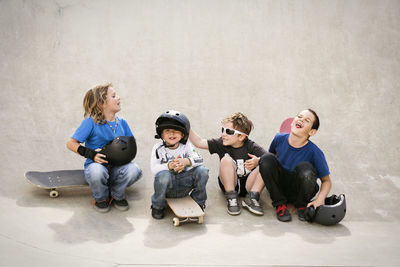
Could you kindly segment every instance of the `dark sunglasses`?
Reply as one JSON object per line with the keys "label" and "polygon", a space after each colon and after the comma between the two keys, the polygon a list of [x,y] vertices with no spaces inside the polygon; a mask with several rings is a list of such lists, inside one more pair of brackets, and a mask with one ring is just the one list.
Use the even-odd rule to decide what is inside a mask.
{"label": "dark sunglasses", "polygon": [[244,133],[237,130],[228,128],[222,127],[222,133],[226,133],[227,135],[242,134],[246,136],[248,136],[248,135]]}

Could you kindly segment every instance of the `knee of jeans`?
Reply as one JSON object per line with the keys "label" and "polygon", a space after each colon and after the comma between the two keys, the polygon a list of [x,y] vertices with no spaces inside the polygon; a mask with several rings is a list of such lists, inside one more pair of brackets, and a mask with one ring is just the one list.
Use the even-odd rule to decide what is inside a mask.
{"label": "knee of jeans", "polygon": [[316,172],[314,167],[311,163],[307,162],[301,162],[296,166],[295,171],[299,177],[300,177],[303,179],[309,179],[313,178],[316,179]]}
{"label": "knee of jeans", "polygon": [[275,156],[276,155],[274,155],[270,153],[266,153],[260,157],[259,164],[260,171],[263,170],[264,170],[276,165],[277,160]]}
{"label": "knee of jeans", "polygon": [[159,185],[168,186],[172,178],[172,176],[170,172],[168,171],[162,171],[156,174],[154,183]]}
{"label": "knee of jeans", "polygon": [[126,170],[126,176],[132,181],[136,181],[140,179],[142,175],[142,170],[134,163],[129,163],[129,164]]}
{"label": "knee of jeans", "polygon": [[297,175],[300,181],[304,189],[309,188],[310,190],[314,190],[317,179],[315,170],[313,166],[309,163],[304,163],[306,164],[301,164],[301,166],[298,165],[296,168]]}
{"label": "knee of jeans", "polygon": [[107,170],[103,165],[96,163],[91,163],[87,168],[85,171],[85,175],[86,179],[90,181],[92,183],[100,182],[105,179],[109,179],[108,178],[109,175]]}
{"label": "knee of jeans", "polygon": [[203,184],[207,183],[209,176],[209,169],[203,166],[198,166],[197,168],[196,166],[195,175],[196,179],[200,180]]}

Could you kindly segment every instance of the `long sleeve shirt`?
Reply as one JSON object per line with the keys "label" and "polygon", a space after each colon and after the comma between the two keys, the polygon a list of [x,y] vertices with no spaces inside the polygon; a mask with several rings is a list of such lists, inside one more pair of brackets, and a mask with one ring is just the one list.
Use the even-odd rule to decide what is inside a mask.
{"label": "long sleeve shirt", "polygon": [[189,140],[185,145],[179,142],[179,146],[175,149],[166,148],[163,144],[163,140],[154,145],[152,150],[151,157],[150,165],[153,175],[155,175],[159,172],[164,170],[168,170],[168,163],[179,156],[182,158],[187,158],[191,161],[191,166],[187,166],[184,171],[186,171],[203,164],[203,159],[197,152]]}

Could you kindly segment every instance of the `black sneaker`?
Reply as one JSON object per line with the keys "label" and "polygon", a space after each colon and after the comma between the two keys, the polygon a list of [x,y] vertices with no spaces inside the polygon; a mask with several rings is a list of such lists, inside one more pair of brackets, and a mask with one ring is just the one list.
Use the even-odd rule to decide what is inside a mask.
{"label": "black sneaker", "polygon": [[241,212],[240,208],[239,203],[238,193],[235,191],[228,191],[230,192],[226,192],[225,194],[227,201],[227,210],[230,215],[239,215]]}
{"label": "black sneaker", "polygon": [[260,204],[259,205],[260,193],[252,191],[249,191],[251,192],[247,194],[245,198],[242,202],[242,206],[247,209],[254,214],[258,215],[262,215],[264,214]]}
{"label": "black sneaker", "polygon": [[95,201],[94,206],[95,210],[99,212],[104,213],[108,212],[110,209],[110,205],[108,204],[110,204],[108,200],[103,201],[99,202]]}
{"label": "black sneaker", "polygon": [[286,205],[285,204],[281,204],[276,207],[276,215],[278,219],[279,220],[283,222],[291,221],[291,215]]}
{"label": "black sneaker", "polygon": [[298,215],[298,219],[301,221],[306,221],[306,207],[298,207],[297,210]]}
{"label": "black sneaker", "polygon": [[164,218],[164,209],[157,209],[152,207],[154,206],[151,206],[152,212],[152,217],[155,219],[160,219]]}
{"label": "black sneaker", "polygon": [[119,200],[113,199],[114,206],[119,210],[124,211],[125,211],[129,209],[129,205],[126,199]]}

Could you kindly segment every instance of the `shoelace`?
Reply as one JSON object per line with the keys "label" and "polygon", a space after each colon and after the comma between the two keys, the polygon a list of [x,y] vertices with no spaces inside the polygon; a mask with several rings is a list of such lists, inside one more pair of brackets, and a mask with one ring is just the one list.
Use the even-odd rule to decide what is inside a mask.
{"label": "shoelace", "polygon": [[236,198],[232,198],[234,199],[228,199],[229,205],[232,206],[238,206],[238,203]]}
{"label": "shoelace", "polygon": [[280,204],[276,210],[276,213],[282,213],[279,215],[283,215],[284,212],[287,208],[285,204],[282,204],[281,206]]}
{"label": "shoelace", "polygon": [[259,202],[255,199],[250,199],[254,206],[259,207],[260,207],[260,206]]}

